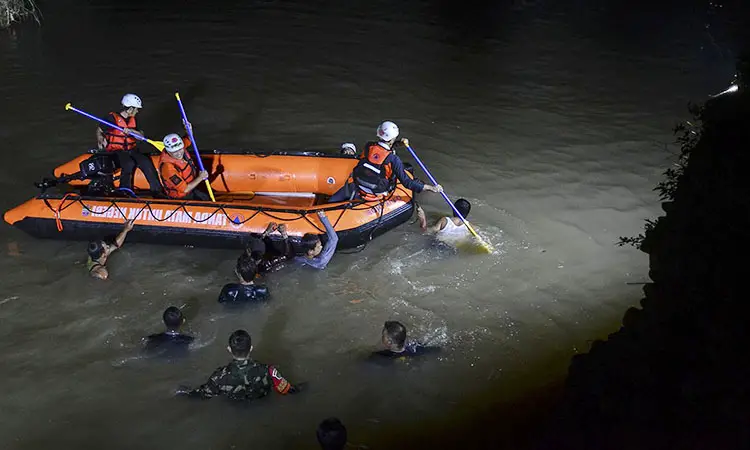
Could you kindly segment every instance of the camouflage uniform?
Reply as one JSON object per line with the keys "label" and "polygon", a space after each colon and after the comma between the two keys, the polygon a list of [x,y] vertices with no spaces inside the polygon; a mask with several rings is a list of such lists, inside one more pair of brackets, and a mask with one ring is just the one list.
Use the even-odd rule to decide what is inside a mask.
{"label": "camouflage uniform", "polygon": [[251,359],[241,360],[236,359],[227,365],[216,369],[206,383],[186,393],[190,396],[195,397],[209,398],[223,394],[233,400],[252,400],[264,397],[274,390],[281,394],[287,394],[292,386],[279,372],[275,367],[262,364]]}

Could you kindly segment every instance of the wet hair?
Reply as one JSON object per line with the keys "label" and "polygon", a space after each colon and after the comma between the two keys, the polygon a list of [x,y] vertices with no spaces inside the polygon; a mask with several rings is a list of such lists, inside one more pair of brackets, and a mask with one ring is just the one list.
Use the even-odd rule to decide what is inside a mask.
{"label": "wet hair", "polygon": [[401,349],[405,344],[407,332],[406,327],[401,323],[397,321],[386,321],[384,324],[383,330],[392,343]]}
{"label": "wet hair", "polygon": [[[470,202],[462,198],[455,201],[454,205],[464,218],[468,217],[471,207]],[[454,212],[454,217],[458,217],[458,215]]]}
{"label": "wet hair", "polygon": [[301,246],[302,250],[306,253],[312,250],[316,247],[317,243],[320,242],[320,237],[313,233],[306,233],[301,239]]}
{"label": "wet hair", "polygon": [[176,330],[182,325],[183,321],[183,315],[180,309],[174,306],[170,306],[164,311],[163,316],[163,320],[166,327],[171,330]]}
{"label": "wet hair", "polygon": [[331,417],[324,420],[319,424],[316,432],[318,442],[323,450],[341,450],[345,448],[347,440],[347,431],[345,427],[338,418]]}
{"label": "wet hair", "polygon": [[243,253],[237,260],[236,266],[236,270],[240,277],[246,282],[250,282],[254,280],[257,274],[257,263],[255,259],[250,255]]}
{"label": "wet hair", "polygon": [[265,242],[261,238],[251,237],[249,241],[246,249],[246,253],[250,255],[256,262],[261,260],[267,251]]}
{"label": "wet hair", "polygon": [[252,347],[251,337],[247,331],[243,330],[236,330],[230,335],[228,343],[229,343],[230,350],[233,356],[239,358],[243,358],[247,357]]}
{"label": "wet hair", "polygon": [[90,241],[88,247],[87,251],[92,260],[96,260],[102,256],[104,252],[104,243],[101,239],[96,241]]}

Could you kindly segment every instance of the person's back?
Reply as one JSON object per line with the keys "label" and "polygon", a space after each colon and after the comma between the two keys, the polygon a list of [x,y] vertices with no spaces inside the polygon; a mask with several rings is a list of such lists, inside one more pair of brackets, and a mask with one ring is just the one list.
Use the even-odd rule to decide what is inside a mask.
{"label": "person's back", "polygon": [[180,328],[185,322],[185,318],[179,308],[170,305],[163,313],[163,320],[166,327],[166,331],[161,333],[152,334],[144,338],[144,352],[151,356],[166,356],[170,357],[183,356],[188,353],[189,345],[194,341],[194,337],[181,333]]}
{"label": "person's back", "polygon": [[462,242],[471,238],[471,234],[467,226],[461,218],[466,219],[470,213],[471,205],[467,200],[460,198],[453,204],[457,211],[454,211],[453,217],[445,216],[436,221],[434,225],[428,227],[426,217],[423,209],[417,205],[417,214],[420,222],[420,226],[425,233],[433,235],[441,241],[454,246]]}
{"label": "person's back", "polygon": [[149,335],[146,339],[144,350],[146,353],[153,356],[157,355],[168,356],[181,356],[188,353],[190,344],[194,341],[194,337],[177,332],[165,331],[165,332]]}
{"label": "person's back", "polygon": [[267,300],[269,296],[269,292],[267,287],[262,285],[235,283],[227,283],[222,289],[219,295],[218,302],[221,303],[249,303]]}
{"label": "person's back", "polygon": [[232,400],[241,401],[255,400],[267,396],[272,390],[282,395],[295,393],[300,391],[300,386],[289,383],[275,367],[260,363],[250,358],[249,355],[253,348],[250,335],[244,330],[238,330],[230,335],[228,350],[233,355],[233,361],[226,365],[216,369],[209,378],[207,382],[195,389],[191,389],[185,386],[180,386],[175,394],[190,397],[208,399],[216,396],[223,395]]}
{"label": "person's back", "polygon": [[439,347],[425,345],[417,340],[407,338],[407,331],[405,326],[401,323],[397,321],[386,321],[382,330],[381,337],[385,349],[371,353],[369,361],[380,363],[387,363],[394,360],[402,360],[440,351]]}
{"label": "person's back", "polygon": [[270,394],[274,385],[271,375],[269,366],[248,358],[243,360],[234,359],[229,364],[218,369],[212,376],[209,382],[220,388],[223,394],[231,400],[240,401],[255,400],[266,396]]}
{"label": "person's back", "polygon": [[428,346],[416,340],[411,339],[407,339],[401,351],[394,351],[390,349],[386,349],[374,352],[374,354],[381,357],[390,358],[414,357],[436,352],[440,350],[440,347]]}
{"label": "person's back", "polygon": [[467,226],[457,217],[445,217],[445,226],[435,233],[435,237],[443,241],[452,242],[459,241],[470,238],[471,236]]}
{"label": "person's back", "polygon": [[[278,225],[274,222],[270,222],[260,238],[250,237],[246,251],[252,258],[256,262],[258,274],[265,274],[275,270],[283,266],[285,262],[292,260],[296,256],[288,237],[285,224]],[[281,240],[276,240],[268,239],[268,236],[276,231],[280,232]]]}
{"label": "person's back", "polygon": [[218,298],[218,303],[228,303],[232,304],[249,303],[264,301],[269,298],[269,292],[266,286],[261,285],[257,285],[253,282],[257,275],[257,265],[252,255],[245,252],[238,258],[235,270],[239,282],[226,284],[222,289]]}

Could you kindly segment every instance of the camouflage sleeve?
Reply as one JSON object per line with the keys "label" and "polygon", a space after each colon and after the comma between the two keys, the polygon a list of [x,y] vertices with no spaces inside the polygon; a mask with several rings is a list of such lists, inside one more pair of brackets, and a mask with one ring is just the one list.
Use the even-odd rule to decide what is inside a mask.
{"label": "camouflage sleeve", "polygon": [[226,368],[222,367],[214,371],[207,382],[191,391],[187,394],[192,397],[211,398],[221,394],[221,381],[225,374]]}
{"label": "camouflage sleeve", "polygon": [[269,373],[272,379],[275,391],[283,395],[288,393],[291,387],[290,383],[288,382],[274,366],[269,366]]}

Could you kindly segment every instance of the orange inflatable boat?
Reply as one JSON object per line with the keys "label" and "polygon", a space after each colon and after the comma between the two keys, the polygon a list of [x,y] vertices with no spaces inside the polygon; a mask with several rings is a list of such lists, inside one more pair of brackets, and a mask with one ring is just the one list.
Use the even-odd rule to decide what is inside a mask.
{"label": "orange inflatable boat", "polygon": [[[4,221],[35,237],[76,240],[91,240],[120,232],[125,218],[135,218],[135,226],[128,236],[129,241],[208,247],[244,248],[251,234],[262,234],[269,222],[285,223],[293,244],[305,233],[317,233],[325,240],[325,230],[315,212],[323,210],[339,235],[339,248],[355,248],[407,221],[413,212],[413,193],[398,182],[391,193],[378,201],[326,203],[328,198],[345,184],[357,161],[354,157],[307,151],[282,151],[264,152],[216,150],[200,154],[217,201],[159,199],[148,196],[148,184],[140,170],[136,170],[134,190],[119,189],[117,178],[119,170],[114,168],[108,173],[99,167],[91,174],[95,162],[109,159],[94,151],[80,156],[54,169],[55,179],[36,183],[42,190],[41,194],[4,213]],[[153,163],[158,164],[158,155],[152,155]]]}

